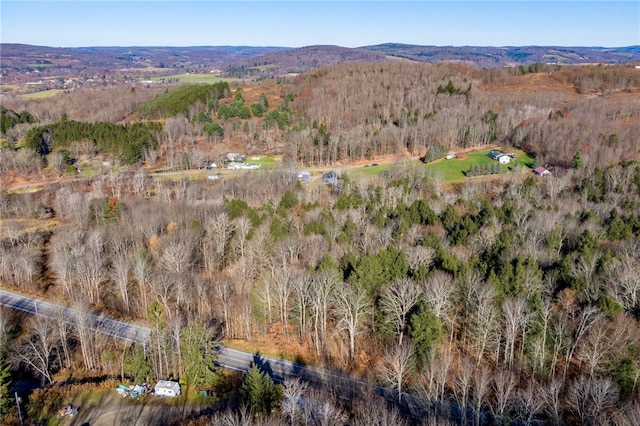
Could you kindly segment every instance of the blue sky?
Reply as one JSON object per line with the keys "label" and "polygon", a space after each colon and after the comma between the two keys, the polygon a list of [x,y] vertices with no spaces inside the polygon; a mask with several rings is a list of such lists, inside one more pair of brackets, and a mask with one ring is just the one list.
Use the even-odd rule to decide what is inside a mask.
{"label": "blue sky", "polygon": [[298,47],[319,44],[327,44],[353,47],[392,42],[425,45],[521,46],[526,45],[589,46],[619,46],[640,45],[640,0],[614,1],[402,1],[398,0],[378,1],[206,1],[16,1],[0,0],[0,41],[4,43],[22,43],[58,47],[101,46],[204,46],[233,45]]}

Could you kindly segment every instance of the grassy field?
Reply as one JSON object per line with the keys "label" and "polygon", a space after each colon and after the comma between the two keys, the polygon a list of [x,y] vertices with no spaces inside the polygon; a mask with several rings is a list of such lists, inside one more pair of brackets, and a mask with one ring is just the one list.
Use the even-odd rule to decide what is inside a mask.
{"label": "grassy field", "polygon": [[272,156],[256,155],[254,156],[247,156],[245,162],[251,164],[259,164],[261,169],[271,169],[282,163],[282,156]]}
{"label": "grassy field", "polygon": [[220,77],[216,74],[177,74],[179,75],[174,75],[159,77],[153,77],[149,80],[154,81],[159,81],[172,79],[177,80],[183,83],[204,84],[212,84],[218,82],[225,81],[230,82],[239,80],[235,78],[224,78]]}
{"label": "grassy field", "polygon": [[[485,150],[460,154],[455,158],[450,160],[442,159],[425,165],[417,160],[410,160],[418,164],[422,165],[425,169],[442,176],[443,181],[450,182],[461,181],[466,179],[466,172],[474,165],[478,166],[495,164],[495,161],[488,157],[489,149]],[[508,152],[516,155],[516,159],[509,164],[500,166],[503,173],[512,170],[517,164],[521,168],[525,169],[530,168],[534,160],[524,152],[516,149],[512,149]],[[356,176],[375,176],[395,166],[393,162],[388,164],[372,165],[352,169],[348,172]]]}
{"label": "grassy field", "polygon": [[63,92],[63,90],[61,89],[50,89],[52,90],[48,90],[37,92],[27,94],[23,94],[22,97],[25,99],[40,99],[52,97],[57,95],[58,94]]}
{"label": "grassy field", "polygon": [[268,65],[264,65],[251,67],[248,69],[263,71],[274,68],[277,66],[274,64],[266,64]]}
{"label": "grassy field", "polygon": [[393,167],[393,164],[389,163],[387,164],[371,165],[360,167],[351,171],[354,175],[361,176],[375,176]]}
{"label": "grassy field", "polygon": [[[425,167],[429,170],[442,175],[444,181],[457,181],[466,179],[466,173],[473,164],[478,166],[495,164],[495,161],[488,157],[489,150],[483,150],[481,151],[471,152],[464,154],[459,154],[456,158],[449,160],[443,159],[427,164]],[[513,169],[517,164],[522,168],[529,168],[533,160],[525,152],[516,149],[512,149],[508,152],[514,154],[518,157],[510,163],[501,166],[501,172],[507,172]]]}

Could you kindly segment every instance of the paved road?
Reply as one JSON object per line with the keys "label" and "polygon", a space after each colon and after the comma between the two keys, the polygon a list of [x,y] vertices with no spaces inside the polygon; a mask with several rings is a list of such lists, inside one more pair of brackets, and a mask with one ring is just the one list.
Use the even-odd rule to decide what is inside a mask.
{"label": "paved road", "polygon": [[[58,318],[61,316],[66,323],[71,324],[76,324],[79,313],[74,308],[66,307],[48,302],[43,300],[23,296],[6,290],[0,290],[0,304],[11,308],[32,314],[36,314],[51,318]],[[147,340],[150,334],[149,328],[132,324],[102,316],[91,314],[85,314],[88,326],[93,329],[101,333],[129,342],[143,342]]]}
{"label": "paved road", "polygon": [[[218,363],[221,367],[241,372],[245,372],[250,368],[252,363],[256,364],[276,381],[281,382],[288,377],[299,377],[311,383],[330,387],[336,395],[346,399],[357,399],[371,394],[371,392],[393,398],[384,388],[373,382],[369,382],[352,376],[276,358],[269,357],[227,348],[221,347],[218,356]],[[77,315],[74,309],[0,289],[0,304],[14,309],[32,314],[36,314],[51,318],[57,318],[62,315],[66,323],[75,324]],[[90,327],[99,332],[129,342],[143,343],[147,341],[151,332],[150,328],[93,314],[85,314]],[[421,418],[420,414],[416,415],[416,408],[419,404],[415,396],[404,394],[405,404],[402,410],[405,414],[415,418]]]}
{"label": "paved road", "polygon": [[[269,372],[274,379],[281,382],[288,377],[301,376],[313,381],[330,378],[343,380],[342,376],[329,373],[324,370],[288,361],[227,348],[220,347],[218,362],[221,367],[245,373],[250,367],[252,363],[256,363],[265,371]],[[0,304],[14,309],[32,314],[36,314],[51,318],[63,317],[65,322],[74,325],[77,321],[76,311],[72,308],[59,305],[42,300],[25,296],[5,290],[0,290]],[[129,342],[143,343],[147,341],[151,332],[150,328],[113,319],[103,316],[86,313],[89,327],[101,333]]]}

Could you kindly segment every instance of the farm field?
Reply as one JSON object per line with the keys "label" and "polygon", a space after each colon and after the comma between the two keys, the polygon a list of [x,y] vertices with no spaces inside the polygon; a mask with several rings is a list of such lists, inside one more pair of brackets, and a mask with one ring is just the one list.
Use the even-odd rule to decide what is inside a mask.
{"label": "farm field", "polygon": [[51,90],[46,90],[25,94],[21,95],[25,99],[31,99],[29,100],[47,98],[55,96],[64,91],[61,89],[49,89]]}
{"label": "farm field", "polygon": [[223,78],[216,74],[176,74],[178,75],[173,75],[158,77],[153,77],[149,79],[156,82],[169,80],[178,82],[182,83],[201,84],[212,84],[218,82],[225,81],[230,82],[239,80],[235,78]]}

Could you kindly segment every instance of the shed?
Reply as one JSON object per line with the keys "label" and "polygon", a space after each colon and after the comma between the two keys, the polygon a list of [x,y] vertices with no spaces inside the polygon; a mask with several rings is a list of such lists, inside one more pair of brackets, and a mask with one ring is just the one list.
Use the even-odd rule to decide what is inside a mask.
{"label": "shed", "polygon": [[536,168],[532,171],[536,174],[540,176],[547,176],[551,175],[551,172],[545,168],[541,166]]}
{"label": "shed", "polygon": [[173,381],[161,380],[156,383],[154,390],[156,395],[174,397],[180,395],[180,383]]}
{"label": "shed", "polygon": [[511,157],[510,157],[507,155],[501,155],[500,157],[499,155],[498,162],[501,164],[507,164],[511,161]]}

